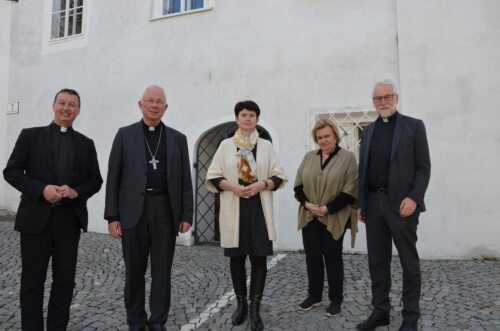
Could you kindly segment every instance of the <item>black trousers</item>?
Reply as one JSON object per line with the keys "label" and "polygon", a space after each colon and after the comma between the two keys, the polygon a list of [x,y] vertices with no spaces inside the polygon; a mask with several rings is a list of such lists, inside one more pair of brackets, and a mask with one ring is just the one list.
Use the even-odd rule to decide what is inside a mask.
{"label": "black trousers", "polygon": [[391,306],[389,296],[391,285],[391,273],[392,243],[393,241],[398,251],[403,271],[403,291],[402,295],[403,305],[402,315],[404,320],[411,321],[417,320],[420,315],[419,303],[421,290],[421,277],[418,253],[416,247],[417,238],[418,212],[407,218],[402,218],[391,209],[388,195],[379,193],[369,193],[367,200],[366,218],[367,240],[369,267],[372,283],[372,304],[377,312],[389,312]]}
{"label": "black trousers", "polygon": [[75,285],[75,274],[81,226],[73,211],[71,206],[57,206],[53,209],[47,224],[40,234],[27,234],[21,233],[20,240],[22,267],[20,297],[21,316],[22,330],[30,330],[37,331],[44,330],[43,315],[44,285],[46,278],[49,260],[52,256],[52,282],[48,306],[47,321],[47,330],[66,330],[69,319],[69,313]]}
{"label": "black trousers", "polygon": [[[174,229],[170,205],[167,194],[157,196],[147,196],[145,200],[143,214],[140,221],[133,229],[123,229],[122,245],[124,260],[126,269],[124,297],[128,324],[140,326],[149,323],[165,324],[167,320],[170,306],[171,286],[171,272],[175,248],[176,234]],[[145,277],[149,256],[151,260],[151,286],[149,302],[150,314],[149,320],[145,308]]]}
{"label": "black trousers", "polygon": [[322,297],[325,273],[325,265],[328,281],[328,292],[329,300],[334,303],[339,304],[343,302],[343,292],[344,272],[342,254],[344,233],[338,240],[334,240],[331,234],[324,224],[314,219],[307,224],[302,230],[303,243],[306,255],[306,260],[308,279],[308,295],[314,298],[321,299]]}

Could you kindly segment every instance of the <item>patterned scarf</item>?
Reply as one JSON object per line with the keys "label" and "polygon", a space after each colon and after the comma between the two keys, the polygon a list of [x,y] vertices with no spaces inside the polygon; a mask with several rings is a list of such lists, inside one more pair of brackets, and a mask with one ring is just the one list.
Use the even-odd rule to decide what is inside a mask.
{"label": "patterned scarf", "polygon": [[256,181],[256,175],[257,167],[255,159],[252,152],[256,145],[259,137],[257,130],[254,130],[250,135],[244,136],[238,129],[233,138],[234,143],[239,149],[236,155],[241,157],[239,165],[239,178],[247,183],[252,183]]}

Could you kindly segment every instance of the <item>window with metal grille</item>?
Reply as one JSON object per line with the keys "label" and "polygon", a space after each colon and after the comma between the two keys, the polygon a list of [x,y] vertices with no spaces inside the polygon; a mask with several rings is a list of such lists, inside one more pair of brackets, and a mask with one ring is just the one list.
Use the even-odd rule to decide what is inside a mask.
{"label": "window with metal grille", "polygon": [[78,35],[82,34],[84,0],[52,0],[52,12],[51,35],[51,40]]}

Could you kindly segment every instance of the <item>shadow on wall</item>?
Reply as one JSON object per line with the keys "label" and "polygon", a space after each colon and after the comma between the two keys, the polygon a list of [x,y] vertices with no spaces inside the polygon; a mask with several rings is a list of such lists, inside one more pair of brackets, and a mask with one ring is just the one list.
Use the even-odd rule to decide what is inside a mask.
{"label": "shadow on wall", "polygon": [[15,218],[16,213],[14,212],[4,210],[0,210],[0,222],[12,222],[16,219]]}
{"label": "shadow on wall", "polygon": [[489,261],[500,261],[500,253],[495,251],[490,248],[486,246],[482,245],[483,246],[476,246],[472,248],[469,254],[470,257],[474,259],[484,260]]}

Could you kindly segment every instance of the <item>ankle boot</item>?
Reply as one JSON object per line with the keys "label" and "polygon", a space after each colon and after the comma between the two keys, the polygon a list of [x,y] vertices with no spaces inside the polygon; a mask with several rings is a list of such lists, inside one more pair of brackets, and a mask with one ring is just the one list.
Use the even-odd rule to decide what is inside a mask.
{"label": "ankle boot", "polygon": [[247,293],[246,277],[245,260],[242,261],[234,259],[230,265],[231,275],[232,281],[237,303],[237,307],[232,315],[231,319],[234,326],[242,324],[245,320],[248,314]]}
{"label": "ankle boot", "polygon": [[248,312],[248,306],[246,296],[245,297],[237,295],[236,296],[237,303],[237,307],[236,309],[232,315],[231,320],[232,318],[232,325],[237,326],[237,325],[241,325],[245,320],[247,316]]}
{"label": "ankle boot", "polygon": [[263,323],[261,318],[260,315],[260,302],[262,297],[260,296],[251,296],[250,299],[250,320],[251,330],[254,331],[260,331],[264,329]]}
{"label": "ankle boot", "polygon": [[263,294],[267,271],[267,268],[263,269],[257,269],[252,267],[251,277],[250,294],[250,322],[252,331],[259,331],[264,329],[263,323],[260,314],[260,307],[261,301]]}

